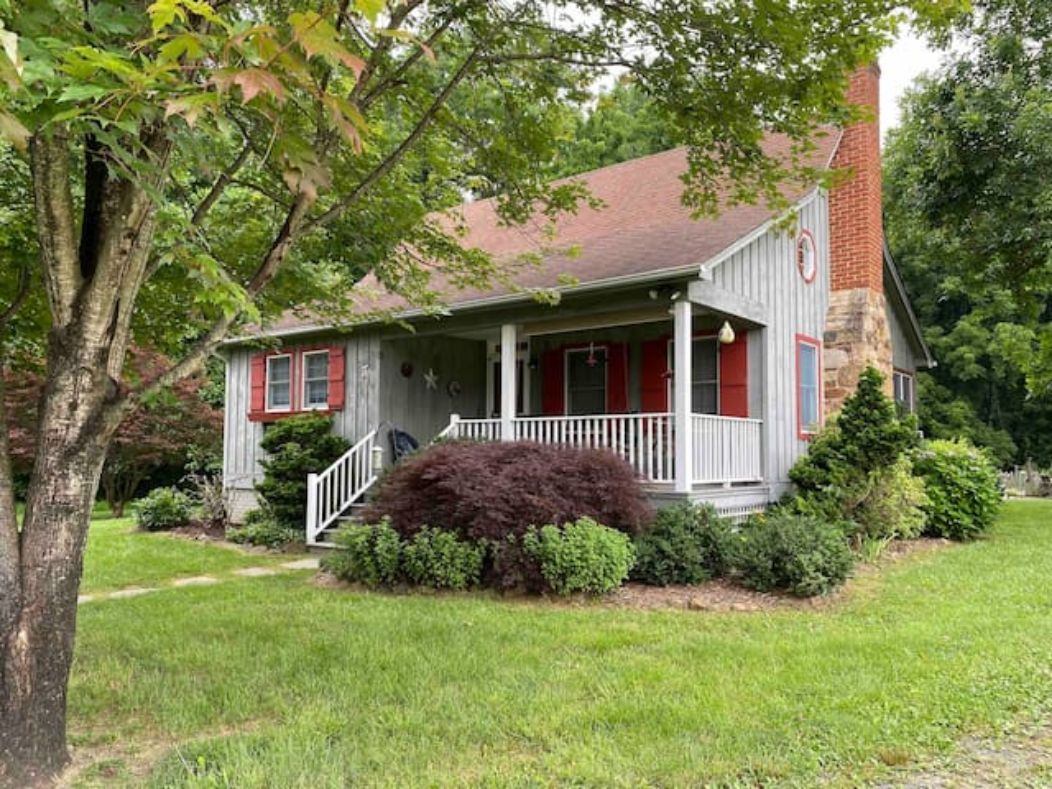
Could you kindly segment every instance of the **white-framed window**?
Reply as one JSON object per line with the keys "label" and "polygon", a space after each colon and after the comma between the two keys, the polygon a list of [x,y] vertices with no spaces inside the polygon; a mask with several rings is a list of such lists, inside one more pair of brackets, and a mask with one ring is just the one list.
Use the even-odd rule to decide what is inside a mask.
{"label": "white-framed window", "polygon": [[796,338],[797,427],[798,437],[804,439],[816,434],[821,423],[821,365],[820,360],[821,346],[820,341],[798,334]]}
{"label": "white-framed window", "polygon": [[818,261],[816,242],[812,234],[806,230],[802,230],[797,238],[796,253],[798,271],[806,283],[812,283],[817,275]]}
{"label": "white-framed window", "polygon": [[292,375],[292,355],[276,355],[267,357],[266,364],[266,411],[291,411]]}
{"label": "white-framed window", "polygon": [[329,354],[327,350],[319,351],[305,352],[302,357],[303,369],[302,409],[307,410],[324,409],[328,407],[329,381]]}
{"label": "white-framed window", "polygon": [[913,374],[905,371],[897,370],[893,370],[894,401],[904,410],[909,413],[913,413],[915,406],[915,395],[914,378]]}
{"label": "white-framed window", "polygon": [[603,346],[590,346],[585,348],[567,349],[565,353],[566,375],[566,414],[573,415],[605,413],[607,409],[607,348]]}

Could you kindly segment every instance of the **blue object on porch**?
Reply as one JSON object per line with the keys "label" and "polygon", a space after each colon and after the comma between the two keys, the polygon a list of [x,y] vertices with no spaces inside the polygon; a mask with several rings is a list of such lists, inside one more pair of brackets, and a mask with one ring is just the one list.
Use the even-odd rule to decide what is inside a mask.
{"label": "blue object on porch", "polygon": [[419,447],[419,443],[412,435],[407,432],[392,426],[389,431],[389,438],[391,446],[392,455],[392,459],[394,463],[398,462],[404,457],[416,451]]}

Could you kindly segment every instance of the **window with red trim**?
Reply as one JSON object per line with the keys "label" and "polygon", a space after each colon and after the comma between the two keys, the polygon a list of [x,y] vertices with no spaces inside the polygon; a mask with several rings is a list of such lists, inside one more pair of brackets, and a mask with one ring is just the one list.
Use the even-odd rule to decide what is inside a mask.
{"label": "window with red trim", "polygon": [[249,418],[255,421],[269,421],[293,413],[315,410],[329,411],[342,410],[344,403],[344,353],[342,347],[320,347],[262,353],[254,356],[251,361],[251,390]]}
{"label": "window with red trim", "polygon": [[817,432],[821,424],[821,344],[818,340],[802,335],[796,335],[796,384],[797,406],[797,429],[798,437],[806,439]]}

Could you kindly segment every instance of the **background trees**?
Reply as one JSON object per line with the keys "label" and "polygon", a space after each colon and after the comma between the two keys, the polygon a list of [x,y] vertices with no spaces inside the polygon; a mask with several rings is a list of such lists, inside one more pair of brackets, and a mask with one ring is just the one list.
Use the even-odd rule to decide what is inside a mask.
{"label": "background trees", "polygon": [[1048,302],[1052,289],[1052,187],[1046,175],[1052,170],[1052,11],[1044,3],[997,0],[981,3],[963,31],[964,44],[933,77],[921,80],[905,101],[901,127],[890,135],[885,154],[885,207],[889,241],[940,366],[921,384],[921,425],[936,438],[962,434],[993,449],[1002,464],[1031,457],[1046,465],[1052,462],[1052,414],[1052,330]]}

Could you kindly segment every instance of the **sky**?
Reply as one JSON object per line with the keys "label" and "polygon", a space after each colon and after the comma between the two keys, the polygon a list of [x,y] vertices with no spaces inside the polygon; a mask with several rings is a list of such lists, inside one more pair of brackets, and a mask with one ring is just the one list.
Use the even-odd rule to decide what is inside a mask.
{"label": "sky", "polygon": [[928,46],[906,29],[892,47],[882,53],[880,60],[881,71],[880,122],[882,139],[886,136],[887,130],[897,125],[899,120],[898,100],[915,77],[926,70],[932,70],[938,65],[939,55],[928,48]]}

